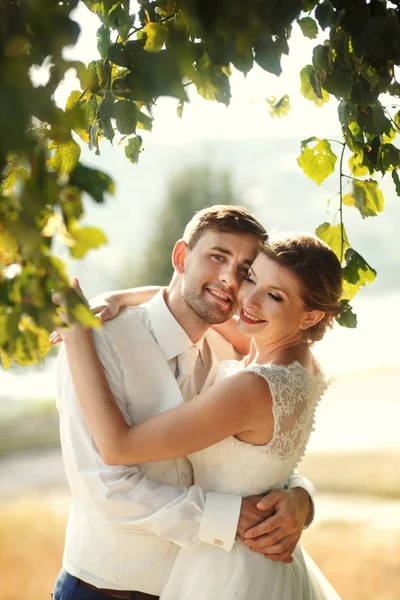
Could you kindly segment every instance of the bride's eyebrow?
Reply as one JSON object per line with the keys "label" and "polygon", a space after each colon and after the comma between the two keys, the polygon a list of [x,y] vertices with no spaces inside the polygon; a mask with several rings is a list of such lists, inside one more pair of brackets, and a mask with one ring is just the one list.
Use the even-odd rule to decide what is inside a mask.
{"label": "bride's eyebrow", "polygon": [[255,275],[254,269],[250,266],[248,270],[248,274],[252,274],[253,277],[257,278],[256,273]]}

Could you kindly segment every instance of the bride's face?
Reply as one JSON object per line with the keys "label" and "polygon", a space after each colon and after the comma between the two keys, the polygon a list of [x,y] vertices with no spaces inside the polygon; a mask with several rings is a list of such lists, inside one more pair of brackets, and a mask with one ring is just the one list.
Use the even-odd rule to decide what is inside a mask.
{"label": "bride's face", "polygon": [[260,253],[255,260],[249,270],[248,276],[241,285],[238,297],[240,312],[239,328],[242,333],[255,338],[259,342],[271,343],[288,341],[301,337],[305,322],[309,320],[311,312],[306,311],[302,299],[301,281],[287,268],[278,264],[264,254]]}

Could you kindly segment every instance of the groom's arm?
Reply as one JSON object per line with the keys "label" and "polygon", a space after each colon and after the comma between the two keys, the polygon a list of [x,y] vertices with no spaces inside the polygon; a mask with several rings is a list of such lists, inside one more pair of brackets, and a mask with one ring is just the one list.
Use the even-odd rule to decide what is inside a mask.
{"label": "groom's arm", "polygon": [[[64,349],[58,358],[58,370],[59,404],[63,453],[67,474],[73,494],[86,503],[88,498],[98,512],[116,527],[135,531],[146,531],[186,548],[196,545],[201,541],[218,546],[228,551],[232,548],[236,535],[242,497],[227,494],[205,493],[197,486],[186,487],[167,484],[147,478],[137,465],[111,467],[104,464],[84,420],[77,400]],[[104,330],[96,336],[96,345],[113,393],[126,420],[130,423],[130,417],[127,411],[124,390],[124,376],[117,349],[108,333]],[[135,385],[132,379],[128,385]]]}

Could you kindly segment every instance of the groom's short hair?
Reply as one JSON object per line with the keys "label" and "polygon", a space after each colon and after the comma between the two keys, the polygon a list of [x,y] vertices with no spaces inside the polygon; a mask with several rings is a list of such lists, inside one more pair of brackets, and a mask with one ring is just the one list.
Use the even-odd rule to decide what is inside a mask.
{"label": "groom's short hair", "polygon": [[203,209],[195,213],[193,217],[186,226],[183,235],[183,240],[188,244],[189,248],[193,248],[205,230],[211,230],[229,233],[248,234],[256,235],[263,244],[268,240],[268,235],[265,229],[251,213],[244,207],[232,205],[215,205]]}

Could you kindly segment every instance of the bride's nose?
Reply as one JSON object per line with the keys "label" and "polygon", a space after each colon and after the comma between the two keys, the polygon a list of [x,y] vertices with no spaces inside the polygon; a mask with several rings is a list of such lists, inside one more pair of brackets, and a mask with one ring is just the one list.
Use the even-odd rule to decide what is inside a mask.
{"label": "bride's nose", "polygon": [[251,308],[259,310],[261,307],[260,296],[256,289],[254,290],[249,293],[245,295],[244,296],[242,300],[243,300],[243,304],[244,304],[249,308]]}

